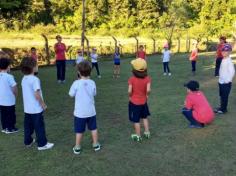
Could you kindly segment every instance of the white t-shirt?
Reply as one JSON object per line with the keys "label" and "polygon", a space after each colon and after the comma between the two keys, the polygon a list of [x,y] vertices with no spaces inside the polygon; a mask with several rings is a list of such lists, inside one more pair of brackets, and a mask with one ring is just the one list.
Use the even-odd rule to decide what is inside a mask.
{"label": "white t-shirt", "polygon": [[84,61],[84,57],[82,56],[77,56],[76,63],[77,64],[78,64],[83,61]]}
{"label": "white t-shirt", "polygon": [[98,62],[97,58],[98,60],[98,55],[96,53],[91,53],[90,55],[92,64],[93,63],[97,63]]}
{"label": "white t-shirt", "polygon": [[23,96],[24,112],[28,114],[37,114],[42,112],[43,110],[43,109],[38,100],[36,99],[35,94],[36,91],[40,90],[42,97],[42,93],[40,83],[40,79],[33,75],[25,75],[23,78],[21,83],[22,87]]}
{"label": "white t-shirt", "polygon": [[163,62],[169,62],[170,61],[170,57],[171,53],[170,50],[164,50],[163,53]]}
{"label": "white t-shirt", "polygon": [[15,81],[13,76],[5,72],[0,72],[0,105],[3,106],[11,106],[15,105],[16,99],[14,94],[12,90],[13,87],[17,85]]}
{"label": "white t-shirt", "polygon": [[233,79],[235,74],[235,68],[231,58],[229,57],[227,58],[223,58],[220,66],[219,75],[219,83],[222,84],[226,84],[232,82]]}
{"label": "white t-shirt", "polygon": [[94,100],[94,96],[96,96],[96,85],[94,81],[89,79],[85,80],[83,80],[85,79],[75,80],[71,87],[69,91],[69,95],[72,97],[75,97],[74,114],[75,117],[81,118],[85,118],[92,117],[96,115],[95,104]]}

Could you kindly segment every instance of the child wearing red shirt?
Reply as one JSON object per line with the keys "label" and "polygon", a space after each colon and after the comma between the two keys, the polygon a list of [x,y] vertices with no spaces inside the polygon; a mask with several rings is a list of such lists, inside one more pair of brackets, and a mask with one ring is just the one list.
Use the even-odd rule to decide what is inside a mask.
{"label": "child wearing red shirt", "polygon": [[192,71],[193,75],[195,75],[196,67],[196,63],[198,55],[197,42],[194,42],[193,44],[193,48],[190,56],[189,59],[191,62],[192,67]]}
{"label": "child wearing red shirt", "polygon": [[34,73],[36,75],[38,75],[38,58],[37,51],[35,47],[32,47],[30,51],[30,57],[32,58],[36,61],[36,65]]}
{"label": "child wearing red shirt", "polygon": [[226,37],[222,36],[219,38],[219,44],[217,46],[216,56],[215,69],[215,76],[218,77],[219,75],[220,66],[223,58],[222,51],[222,49],[224,45],[226,42]]}
{"label": "child wearing red shirt", "polygon": [[183,86],[187,87],[187,95],[185,101],[185,106],[182,110],[182,112],[183,114],[190,123],[189,127],[192,128],[200,128],[204,127],[204,125],[211,123],[214,119],[214,113],[203,92],[199,91],[199,83],[196,81],[192,81],[194,80],[190,81],[186,84]]}
{"label": "child wearing red shirt", "polygon": [[139,58],[146,60],[147,59],[146,56],[146,51],[145,53],[144,48],[142,44],[141,46],[140,44],[139,49],[137,52],[136,57]]}
{"label": "child wearing red shirt", "polygon": [[141,58],[139,58],[132,61],[131,60],[131,64],[133,68],[132,73],[133,71],[133,76],[129,78],[128,83],[129,104],[129,120],[134,123],[135,134],[132,134],[131,137],[134,140],[139,142],[142,140],[141,135],[141,130],[140,119],[143,119],[144,129],[144,137],[148,139],[150,136],[148,116],[150,115],[149,109],[147,103],[148,95],[150,94],[151,88],[151,79],[147,74],[147,65],[145,60]]}

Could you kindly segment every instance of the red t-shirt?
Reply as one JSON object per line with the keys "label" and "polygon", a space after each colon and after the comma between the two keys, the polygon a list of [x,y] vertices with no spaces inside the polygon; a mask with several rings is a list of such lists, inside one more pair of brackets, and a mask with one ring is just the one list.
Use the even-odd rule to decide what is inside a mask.
{"label": "red t-shirt", "polygon": [[197,49],[193,49],[190,56],[190,60],[192,61],[196,61],[197,59],[198,54],[198,50]]}
{"label": "red t-shirt", "polygon": [[56,60],[65,60],[66,58],[65,54],[66,50],[66,45],[63,43],[56,43],[54,47],[56,56]]}
{"label": "red t-shirt", "polygon": [[137,54],[137,58],[147,59],[146,58],[146,52],[144,51],[138,51]]}
{"label": "red t-shirt", "polygon": [[193,111],[193,115],[194,119],[201,123],[206,124],[207,124],[213,121],[214,117],[214,113],[211,106],[209,104],[206,98],[202,92],[201,91],[197,91],[195,92],[189,92],[187,95],[185,102],[185,107],[188,109],[192,109]]}
{"label": "red t-shirt", "polygon": [[31,56],[37,63],[38,57],[36,53],[34,53],[36,54],[32,53],[31,52]]}
{"label": "red t-shirt", "polygon": [[147,84],[150,83],[151,83],[151,78],[148,76],[142,79],[143,78],[138,78],[134,76],[133,75],[130,79],[129,77],[128,84],[131,85],[132,85],[132,93],[130,97],[129,98],[129,99],[133,104],[138,105],[142,105],[146,103],[147,101]]}
{"label": "red t-shirt", "polygon": [[225,44],[220,44],[217,46],[217,50],[216,54],[217,58],[221,58],[222,60],[223,56],[222,53],[222,49],[224,45]]}

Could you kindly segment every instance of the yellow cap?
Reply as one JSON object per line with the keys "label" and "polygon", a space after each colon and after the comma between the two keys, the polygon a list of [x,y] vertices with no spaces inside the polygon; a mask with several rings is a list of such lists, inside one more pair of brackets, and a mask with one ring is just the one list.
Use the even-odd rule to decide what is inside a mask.
{"label": "yellow cap", "polygon": [[142,71],[140,72],[147,70],[147,64],[145,60],[141,58],[136,58],[138,59],[135,59],[131,61],[131,65],[134,67],[132,68],[138,71]]}

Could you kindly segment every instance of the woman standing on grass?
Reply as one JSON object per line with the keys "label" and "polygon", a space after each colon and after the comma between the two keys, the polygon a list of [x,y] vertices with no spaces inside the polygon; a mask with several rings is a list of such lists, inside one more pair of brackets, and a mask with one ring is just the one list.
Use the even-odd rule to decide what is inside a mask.
{"label": "woman standing on grass", "polygon": [[67,49],[66,46],[63,42],[62,44],[62,37],[59,35],[57,35],[56,38],[57,42],[54,46],[56,60],[57,72],[57,79],[58,83],[65,83],[65,79],[66,65],[66,57],[65,53],[69,50],[71,46],[70,45]]}

